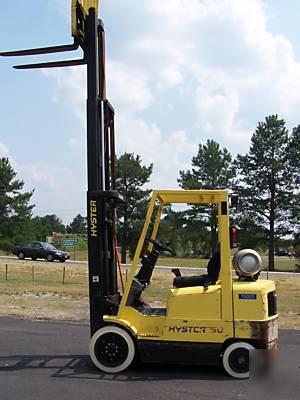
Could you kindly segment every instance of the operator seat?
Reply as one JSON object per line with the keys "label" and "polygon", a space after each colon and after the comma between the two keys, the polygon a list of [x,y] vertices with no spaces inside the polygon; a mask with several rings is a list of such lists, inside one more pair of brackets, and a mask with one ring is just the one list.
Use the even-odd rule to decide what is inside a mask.
{"label": "operator seat", "polygon": [[[220,250],[218,249],[213,255],[209,261],[207,267],[207,275],[201,275],[182,277],[179,270],[177,270],[177,274],[174,279],[173,284],[174,288],[179,288],[199,286],[215,285],[219,278],[220,268]],[[176,274],[175,270],[174,273]],[[179,271],[179,276],[178,274]]]}

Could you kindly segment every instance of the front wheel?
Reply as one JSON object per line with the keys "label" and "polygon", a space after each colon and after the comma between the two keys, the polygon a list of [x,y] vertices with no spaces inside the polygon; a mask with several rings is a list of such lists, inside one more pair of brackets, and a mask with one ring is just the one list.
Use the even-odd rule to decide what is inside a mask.
{"label": "front wheel", "polygon": [[231,377],[239,379],[245,379],[249,378],[249,354],[250,350],[255,350],[254,346],[246,342],[235,342],[228,346],[224,352],[222,360],[223,366],[225,370]]}
{"label": "front wheel", "polygon": [[49,262],[53,262],[54,258],[52,254],[48,254],[46,258],[47,261]]}
{"label": "front wheel", "polygon": [[25,255],[24,252],[20,252],[18,253],[18,257],[20,260],[24,260],[25,259]]}
{"label": "front wheel", "polygon": [[112,373],[117,373],[123,371],[130,366],[134,359],[135,353],[135,345],[132,337],[123,329],[113,325],[109,326],[106,326],[98,330],[92,337],[89,348],[89,352],[92,360],[96,367],[105,372]]}

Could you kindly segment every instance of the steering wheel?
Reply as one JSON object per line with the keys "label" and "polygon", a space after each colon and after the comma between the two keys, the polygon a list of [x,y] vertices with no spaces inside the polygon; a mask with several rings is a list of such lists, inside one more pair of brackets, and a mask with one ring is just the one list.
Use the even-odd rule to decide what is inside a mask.
{"label": "steering wheel", "polygon": [[150,238],[147,238],[147,240],[153,244],[158,251],[162,250],[170,253],[173,254],[173,250],[169,247],[157,241]]}

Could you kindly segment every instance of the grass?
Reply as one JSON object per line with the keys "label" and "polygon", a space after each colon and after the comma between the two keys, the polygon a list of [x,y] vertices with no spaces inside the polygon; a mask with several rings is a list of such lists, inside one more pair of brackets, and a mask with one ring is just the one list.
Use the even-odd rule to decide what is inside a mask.
{"label": "grass", "polygon": [[[194,258],[174,257],[160,257],[158,260],[158,266],[173,266],[195,268],[204,268],[207,266],[209,259]],[[297,268],[296,265],[298,261],[297,259],[293,258],[279,257],[275,257],[275,271],[292,272],[297,272]],[[76,253],[76,260],[87,261],[87,255],[86,251],[80,251]],[[262,257],[263,265],[263,269],[267,269],[268,261],[267,257]],[[126,263],[130,264],[131,260],[129,258]],[[73,255],[74,254],[70,253],[72,261],[73,259]]]}
{"label": "grass", "polygon": [[[88,280],[87,267],[79,266],[69,266],[58,263],[51,263],[24,261],[15,261],[8,264],[8,278],[6,282],[6,261],[0,260],[0,316],[15,316],[38,319],[73,320],[83,320],[89,318],[88,294]],[[286,278],[281,277],[276,280],[280,318],[279,322],[281,328],[300,328],[300,274]],[[151,304],[159,306],[165,304],[168,291],[172,284],[173,278],[171,271],[160,271],[156,270],[153,275],[151,286],[144,293],[144,299]],[[203,264],[193,265],[199,267],[205,265],[206,260],[201,260]],[[63,284],[63,271],[65,267],[65,284]],[[166,260],[171,261],[167,258],[162,260],[164,266]],[[34,265],[34,282],[32,271]]]}
{"label": "grass", "polygon": [[[27,261],[17,261],[8,265],[8,279],[6,282],[6,270],[5,263],[0,262],[0,316],[15,316],[33,319],[76,320],[84,320],[88,319],[88,279],[87,268],[73,266],[69,267],[56,263],[50,264],[36,262],[34,263]],[[65,285],[63,283],[63,271],[65,267]],[[34,280],[33,282],[32,266],[34,266]]]}
{"label": "grass", "polygon": [[82,261],[87,261],[88,259],[88,255],[87,250],[76,250],[76,252],[75,253],[73,248],[67,248],[66,251],[70,254],[70,258],[71,260]]}
{"label": "grass", "polygon": [[[183,267],[198,268],[202,268],[206,267],[209,260],[207,259],[195,258],[173,257],[160,257],[158,261],[158,266],[174,266]],[[275,271],[292,272],[298,272],[296,267],[297,261],[295,258],[275,257]],[[76,260],[87,261],[87,251],[81,250],[83,251],[76,251]],[[263,257],[263,268],[266,269],[267,267],[268,261],[267,257]],[[70,252],[71,259],[74,260],[74,253]],[[128,257],[127,263],[130,264],[131,261]]]}
{"label": "grass", "polygon": [[[176,266],[180,267],[199,268],[204,268],[207,266],[209,259],[182,258],[164,257],[160,257],[158,261],[158,265],[163,266]],[[275,271],[292,272],[296,272],[296,268],[297,260],[293,258],[289,258],[275,257]],[[264,257],[262,260],[263,262],[263,269],[267,269],[268,259]]]}

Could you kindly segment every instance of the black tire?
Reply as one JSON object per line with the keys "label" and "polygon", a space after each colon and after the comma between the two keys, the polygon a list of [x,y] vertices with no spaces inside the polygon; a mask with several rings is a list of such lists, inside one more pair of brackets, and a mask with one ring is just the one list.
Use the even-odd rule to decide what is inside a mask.
{"label": "black tire", "polygon": [[36,261],[37,258],[36,257],[32,257],[30,258],[34,261]]}
{"label": "black tire", "polygon": [[101,370],[108,373],[118,373],[128,368],[133,362],[135,355],[135,344],[130,334],[120,327],[109,325],[98,330],[92,337],[89,350],[91,358],[95,366]]}
{"label": "black tire", "polygon": [[223,366],[226,372],[232,377],[238,379],[245,379],[249,378],[249,351],[256,349],[252,345],[246,342],[236,342],[229,345],[225,350],[222,359]]}
{"label": "black tire", "polygon": [[54,260],[54,256],[52,254],[48,254],[46,258],[46,261],[49,262],[53,262]]}
{"label": "black tire", "polygon": [[65,261],[65,259],[60,259],[59,261],[62,263],[66,262]]}
{"label": "black tire", "polygon": [[25,259],[25,255],[24,252],[20,251],[18,254],[18,258],[21,260],[24,260]]}

